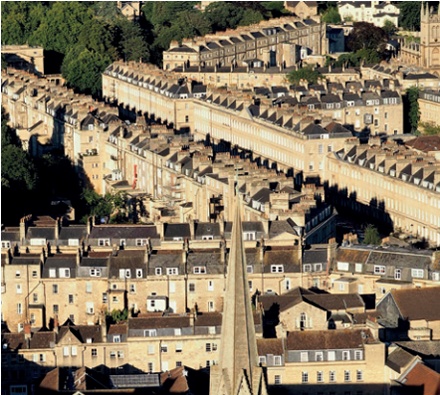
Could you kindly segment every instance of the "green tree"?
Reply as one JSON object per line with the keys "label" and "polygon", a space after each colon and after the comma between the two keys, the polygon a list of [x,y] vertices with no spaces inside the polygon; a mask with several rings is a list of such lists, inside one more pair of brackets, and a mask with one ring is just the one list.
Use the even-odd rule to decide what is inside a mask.
{"label": "green tree", "polygon": [[397,31],[398,30],[396,26],[395,26],[393,22],[387,19],[384,23],[382,28],[389,38],[393,36]]}
{"label": "green tree", "polygon": [[301,80],[305,80],[309,83],[316,83],[322,76],[318,71],[309,66],[307,66],[290,72],[287,74],[287,78],[290,83],[294,85],[299,85]]}
{"label": "green tree", "polygon": [[370,224],[369,223],[365,229],[365,234],[363,242],[364,244],[373,245],[380,245],[381,243],[381,238],[377,228]]}
{"label": "green tree", "polygon": [[323,12],[321,20],[326,23],[332,24],[336,24],[341,23],[341,17],[340,15],[337,7],[330,6]]}
{"label": "green tree", "polygon": [[440,137],[440,126],[437,125],[433,122],[422,122],[421,121],[420,126],[423,130],[423,134],[428,135],[439,135]]}
{"label": "green tree", "polygon": [[416,134],[418,129],[418,125],[420,118],[420,113],[418,101],[419,93],[419,87],[413,86],[406,90],[407,99],[409,107],[408,116],[411,129],[411,133]]}
{"label": "green tree", "polygon": [[128,320],[128,309],[124,308],[126,309],[120,310],[115,309],[110,312],[111,313],[107,312],[106,315],[106,325],[115,324]]}
{"label": "green tree", "polygon": [[399,25],[402,29],[414,31],[420,31],[420,19],[421,3],[413,1],[399,1],[397,4],[400,10],[399,19]]}
{"label": "green tree", "polygon": [[118,21],[117,26],[120,32],[119,53],[121,58],[127,61],[137,61],[141,60],[145,62],[149,60],[149,47],[147,42],[139,25],[135,22],[129,21],[124,18]]}
{"label": "green tree", "polygon": [[353,29],[347,38],[347,46],[350,51],[354,52],[360,49],[369,49],[378,50],[385,44],[387,40],[387,36],[383,29],[377,27],[370,23],[364,22],[355,22],[353,25]]}
{"label": "green tree", "polygon": [[28,43],[41,45],[47,50],[52,50],[64,54],[66,54],[78,41],[79,36],[86,22],[93,18],[93,12],[88,5],[83,2],[70,1],[68,2],[55,2],[51,8],[47,13],[45,19],[31,36]]}

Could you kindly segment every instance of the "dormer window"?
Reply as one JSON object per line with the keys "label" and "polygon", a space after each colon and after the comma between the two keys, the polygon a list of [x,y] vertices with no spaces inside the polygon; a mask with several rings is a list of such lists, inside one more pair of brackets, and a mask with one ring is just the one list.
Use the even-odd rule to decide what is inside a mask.
{"label": "dormer window", "polygon": [[155,275],[162,275],[162,268],[160,267],[156,267],[155,270]]}
{"label": "dormer window", "polygon": [[211,235],[204,235],[206,236],[202,236],[202,240],[213,240],[213,236]]}
{"label": "dormer window", "polygon": [[68,268],[60,268],[59,271],[59,277],[62,278],[70,278],[70,269]]}
{"label": "dormer window", "polygon": [[374,268],[374,274],[384,274],[386,273],[386,269],[385,266],[375,265]]}
{"label": "dormer window", "polygon": [[10,241],[2,241],[1,243],[1,247],[4,248],[10,248],[11,246],[11,245]]}
{"label": "dormer window", "polygon": [[247,273],[253,273],[253,266],[251,265],[247,265],[246,270]]}
{"label": "dormer window", "polygon": [[283,273],[284,271],[284,265],[271,265],[271,273]]}
{"label": "dormer window", "polygon": [[77,239],[68,239],[68,245],[71,246],[79,246],[79,240]]}
{"label": "dormer window", "polygon": [[143,239],[136,239],[136,246],[146,246],[147,244],[147,239],[141,238]]}
{"label": "dormer window", "polygon": [[243,232],[243,236],[244,240],[255,240],[256,238],[255,232]]}
{"label": "dormer window", "polygon": [[110,246],[110,239],[106,238],[107,239],[98,239],[98,245],[101,246]]}
{"label": "dormer window", "polygon": [[173,241],[183,241],[183,237],[173,237]]}
{"label": "dormer window", "polygon": [[126,278],[131,278],[131,273],[130,269],[119,269],[119,276],[121,279]]}
{"label": "dormer window", "polygon": [[259,356],[259,364],[261,365],[265,365],[266,363],[266,356]]}
{"label": "dormer window", "polygon": [[193,269],[193,273],[196,274],[206,274],[206,267],[204,266],[195,266]]}
{"label": "dormer window", "polygon": [[169,275],[178,275],[178,268],[176,267],[172,267],[174,268],[166,268],[166,274]]}
{"label": "dormer window", "polygon": [[89,270],[89,273],[91,277],[101,277],[101,269],[97,268],[94,268]]}
{"label": "dormer window", "polygon": [[143,270],[141,269],[136,269],[136,278],[142,278],[143,274]]}

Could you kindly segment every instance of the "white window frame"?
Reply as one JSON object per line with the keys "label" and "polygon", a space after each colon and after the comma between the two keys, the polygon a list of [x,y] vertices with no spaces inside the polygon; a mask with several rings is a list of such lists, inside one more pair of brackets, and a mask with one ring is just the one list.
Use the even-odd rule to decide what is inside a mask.
{"label": "white window frame", "polygon": [[120,343],[121,341],[121,335],[117,334],[119,335],[114,335],[113,338],[113,343]]}
{"label": "white window frame", "polygon": [[90,268],[89,271],[89,275],[92,277],[101,277],[101,269],[99,268]]}
{"label": "white window frame", "polygon": [[360,273],[362,272],[363,264],[361,263],[355,263],[355,272]]}
{"label": "white window frame", "polygon": [[265,364],[266,364],[266,356],[259,356],[259,363],[260,365]]}
{"label": "white window frame", "polygon": [[308,383],[309,381],[309,376],[307,371],[302,371],[301,376],[301,383]]}
{"label": "white window frame", "polygon": [[333,351],[328,351],[327,354],[327,360],[330,361],[335,361],[336,359],[336,352],[332,350]]}
{"label": "white window frame", "polygon": [[79,239],[68,239],[68,246],[79,246]]}
{"label": "white window frame", "polygon": [[147,329],[145,330],[144,331],[144,336],[147,337],[157,337],[157,330],[155,329]]}
{"label": "white window frame", "polygon": [[49,278],[56,278],[56,269],[54,268],[49,268]]}
{"label": "white window frame", "polygon": [[308,362],[309,360],[308,356],[308,352],[300,352],[300,361],[303,362]]}
{"label": "white window frame", "polygon": [[10,241],[1,241],[1,247],[4,248],[10,248],[11,246],[11,245]]}
{"label": "white window frame", "polygon": [[344,382],[351,382],[351,371],[347,370],[344,370]]}
{"label": "white window frame", "polygon": [[23,291],[22,286],[21,284],[16,284],[16,294],[22,294]]}
{"label": "white window frame", "polygon": [[69,278],[71,277],[71,273],[70,268],[59,268],[58,270],[59,278]]}
{"label": "white window frame", "polygon": [[174,336],[180,336],[182,335],[182,331],[181,328],[174,328]]}
{"label": "white window frame", "polygon": [[336,371],[329,371],[329,382],[336,382]]}
{"label": "white window frame", "polygon": [[355,350],[354,356],[355,358],[355,360],[362,360],[363,358],[363,352],[360,350]]}
{"label": "white window frame", "polygon": [[424,270],[422,269],[411,269],[411,276],[414,278],[424,278]]}
{"label": "white window frame", "polygon": [[196,266],[194,267],[193,268],[193,274],[206,274],[206,266]]}
{"label": "white window frame", "polygon": [[304,264],[303,267],[303,272],[312,272],[312,265],[310,264]]}
{"label": "white window frame", "polygon": [[160,267],[156,267],[155,270],[155,275],[158,276],[162,275],[162,268]]}
{"label": "white window frame", "polygon": [[247,265],[246,267],[246,271],[248,274],[252,274],[253,272],[253,266],[251,265]]}
{"label": "white window frame", "polygon": [[278,264],[274,265],[271,265],[271,273],[284,273],[284,265],[282,264]]}
{"label": "white window frame", "polygon": [[111,242],[110,244],[110,239],[108,238],[102,238],[98,239],[98,246],[110,246]]}
{"label": "white window frame", "polygon": [[324,361],[324,356],[322,351],[317,351],[319,352],[315,352],[315,361],[320,362]]}
{"label": "white window frame", "polygon": [[136,268],[136,278],[142,278],[143,276],[143,270],[138,268],[137,270]]}
{"label": "white window frame", "polygon": [[363,381],[363,371],[361,370],[356,370],[356,381],[360,382]]}
{"label": "white window frame", "polygon": [[148,242],[148,239],[144,238],[139,238],[135,240],[136,247],[137,246],[146,246]]}
{"label": "white window frame", "polygon": [[214,281],[212,280],[208,280],[208,291],[214,291]]}
{"label": "white window frame", "polygon": [[169,275],[177,275],[179,274],[178,269],[177,267],[169,267],[171,268],[166,268],[166,274]]}
{"label": "white window frame", "polygon": [[348,350],[343,350],[342,353],[342,360],[345,361],[349,361],[350,359],[350,351]]}
{"label": "white window frame", "polygon": [[323,383],[324,381],[324,375],[323,371],[317,371],[317,382],[319,383]]}
{"label": "white window frame", "polygon": [[274,366],[282,366],[282,357],[280,356],[274,356]]}
{"label": "white window frame", "polygon": [[375,265],[374,268],[374,274],[377,274],[382,275],[386,273],[386,267],[381,265]]}

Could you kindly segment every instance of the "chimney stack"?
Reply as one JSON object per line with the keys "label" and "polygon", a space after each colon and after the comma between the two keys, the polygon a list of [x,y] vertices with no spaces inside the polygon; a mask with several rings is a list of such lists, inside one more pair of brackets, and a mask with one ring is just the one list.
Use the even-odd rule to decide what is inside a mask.
{"label": "chimney stack", "polygon": [[55,221],[55,233],[54,237],[56,241],[57,241],[59,237],[60,225],[60,217],[57,217]]}
{"label": "chimney stack", "polygon": [[24,324],[24,335],[26,340],[31,339],[32,332],[31,331],[31,323],[27,322],[25,323]]}
{"label": "chimney stack", "polygon": [[101,331],[101,335],[102,339],[100,340],[104,343],[107,342],[107,326],[104,312],[101,311],[99,317],[99,323]]}

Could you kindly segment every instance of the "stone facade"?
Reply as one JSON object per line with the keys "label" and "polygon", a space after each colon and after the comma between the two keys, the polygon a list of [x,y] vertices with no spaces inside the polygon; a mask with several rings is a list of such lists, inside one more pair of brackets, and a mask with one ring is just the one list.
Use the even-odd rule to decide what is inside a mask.
{"label": "stone facade", "polygon": [[399,57],[402,63],[413,65],[426,69],[438,76],[440,68],[440,17],[439,10],[436,15],[428,2],[421,2],[421,17],[420,42],[411,41],[411,42],[404,42],[401,48]]}
{"label": "stone facade", "polygon": [[302,20],[291,16],[262,22],[260,24],[217,33],[213,35],[207,35],[202,38],[184,40],[180,46],[177,42],[172,42],[169,49],[163,53],[163,69],[168,70],[173,70],[178,67],[186,66],[209,67],[241,67],[247,65],[251,67],[273,66],[288,67],[296,64],[310,54],[323,55],[327,54],[326,26],[318,20],[308,19]]}
{"label": "stone facade", "polygon": [[341,16],[342,21],[368,22],[374,24],[375,26],[382,27],[387,20],[392,22],[396,26],[398,26],[398,20],[400,12],[400,9],[389,1],[338,1],[338,10]]}

